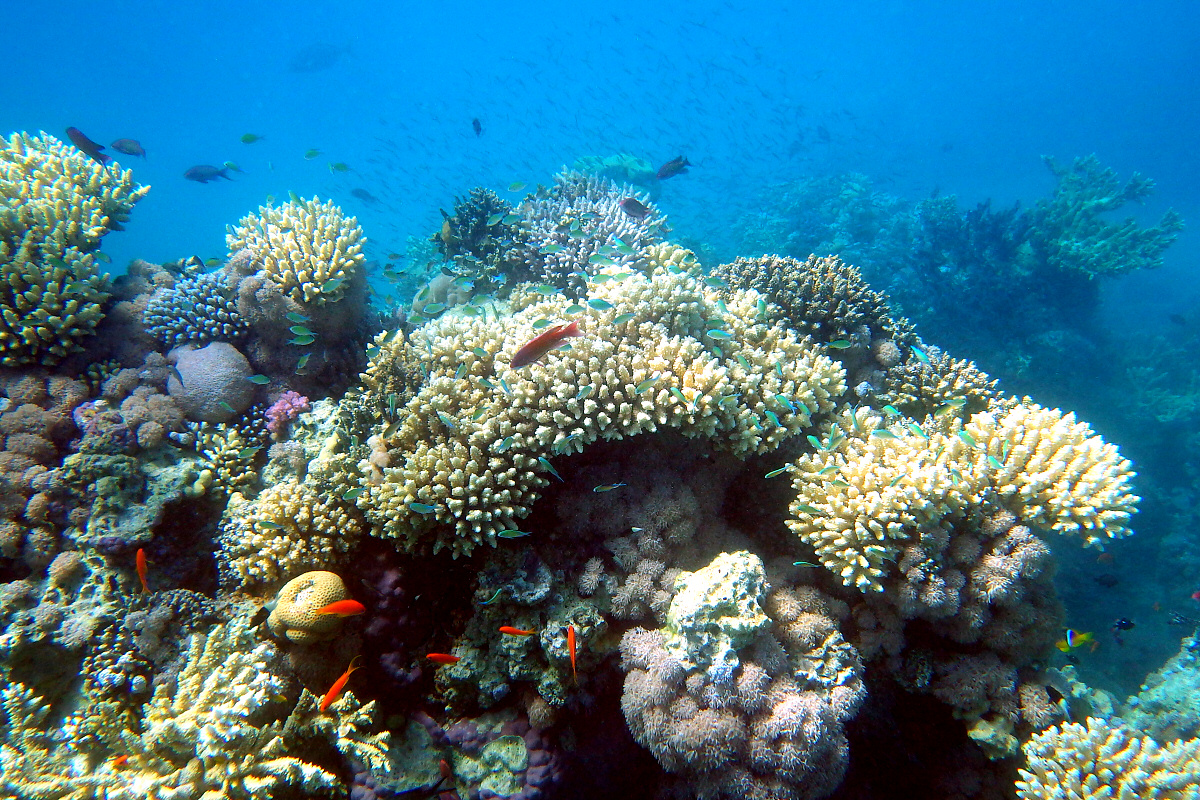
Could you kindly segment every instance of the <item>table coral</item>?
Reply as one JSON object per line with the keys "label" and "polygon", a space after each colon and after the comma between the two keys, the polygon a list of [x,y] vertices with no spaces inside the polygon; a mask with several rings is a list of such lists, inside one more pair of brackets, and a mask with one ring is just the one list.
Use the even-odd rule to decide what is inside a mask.
{"label": "table coral", "polygon": [[1200,797],[1200,739],[1183,740],[1162,746],[1116,720],[1111,721],[1089,716],[1085,724],[1067,723],[1035,735],[1023,748],[1027,761],[1015,786],[1019,800],[1050,800],[1056,798],[1083,800],[1106,798],[1157,800]]}
{"label": "table coral", "polygon": [[226,238],[230,253],[247,249],[263,272],[297,302],[321,306],[341,300],[346,283],[364,267],[365,259],[361,251],[366,239],[355,217],[346,217],[338,206],[331,201],[322,204],[317,196],[310,200],[296,198],[277,207],[261,206],[258,213],[245,216],[237,228],[231,228]]}
{"label": "table coral", "polygon": [[[357,499],[376,535],[397,539],[412,550],[429,545],[464,555],[523,518],[546,480],[548,459],[580,450],[599,439],[620,439],[669,427],[742,457],[768,451],[812,426],[812,415],[828,411],[844,387],[841,367],[791,332],[759,315],[756,293],[733,292],[725,301],[687,274],[626,274],[588,285],[592,305],[572,308],[563,296],[514,298],[514,304],[529,303],[498,324],[454,316],[443,317],[414,332],[412,348],[426,352],[427,382],[407,405],[399,426],[378,426],[382,446],[386,446],[387,466],[363,462],[367,490]],[[523,371],[506,368],[516,350],[536,334],[538,319],[576,319],[584,335]]]}
{"label": "table coral", "polygon": [[47,134],[35,136],[16,132],[6,141],[0,141],[0,262],[5,280],[0,281],[0,364],[11,366],[34,364],[55,365],[70,353],[82,351],[81,341],[92,333],[103,315],[102,306],[108,296],[108,276],[99,272],[94,254],[103,236],[112,230],[121,230],[134,204],[150,190],[134,184],[131,171],[106,168]]}

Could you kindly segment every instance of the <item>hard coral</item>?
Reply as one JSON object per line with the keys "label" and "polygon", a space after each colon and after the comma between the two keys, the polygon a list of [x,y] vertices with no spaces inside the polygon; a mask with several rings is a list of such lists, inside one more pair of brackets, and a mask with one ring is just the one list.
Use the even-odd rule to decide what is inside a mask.
{"label": "hard coral", "polygon": [[239,314],[233,290],[221,273],[210,273],[179,281],[174,287],[158,289],[149,299],[143,317],[146,330],[168,349],[188,344],[202,345],[212,341],[235,342],[248,332],[248,327]]}
{"label": "hard coral", "polygon": [[246,410],[253,403],[254,385],[248,380],[253,373],[245,356],[232,345],[224,342],[215,342],[198,349],[188,346],[175,349],[169,355],[177,370],[168,381],[167,390],[191,420],[216,423],[227,421],[236,414]]}
{"label": "hard coral", "polygon": [[316,614],[318,610],[331,603],[346,599],[347,593],[341,577],[334,573],[323,571],[311,571],[295,577],[281,588],[276,598],[276,604],[267,621],[274,635],[301,644],[307,644],[330,638],[340,628],[341,618],[331,614]]}

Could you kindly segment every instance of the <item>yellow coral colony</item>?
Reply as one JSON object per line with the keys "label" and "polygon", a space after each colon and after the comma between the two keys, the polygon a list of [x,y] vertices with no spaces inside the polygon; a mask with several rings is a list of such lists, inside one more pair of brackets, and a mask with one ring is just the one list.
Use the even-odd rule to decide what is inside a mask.
{"label": "yellow coral colony", "polygon": [[[464,555],[527,515],[548,470],[548,459],[575,452],[600,439],[619,439],[671,427],[690,437],[711,437],[714,445],[741,457],[766,452],[811,426],[811,414],[830,411],[845,387],[843,368],[774,320],[772,309],[760,314],[757,292],[731,291],[724,300],[691,276],[659,270],[649,278],[639,274],[613,274],[611,268],[589,286],[589,300],[572,308],[573,299],[517,292],[513,297],[514,314],[497,322],[459,316],[444,316],[414,333],[411,347],[424,354],[429,373],[423,388],[406,405],[400,426],[376,426],[376,449],[386,448],[387,459],[374,458],[359,465],[367,490],[357,500],[377,535],[401,540],[409,550],[431,546]],[[514,353],[548,323],[575,319],[583,335],[525,369],[508,369]],[[392,349],[382,347],[375,359],[391,357]],[[780,397],[789,399],[795,411],[788,411]]]}
{"label": "yellow coral colony", "polygon": [[80,340],[91,334],[102,315],[101,305],[107,298],[107,276],[98,271],[93,253],[104,235],[127,221],[131,208],[150,188],[136,186],[130,171],[104,167],[52,137],[16,133],[0,145],[0,287],[0,365],[55,364],[71,353],[81,350]]}
{"label": "yellow coral colony", "polygon": [[278,593],[275,607],[268,618],[268,625],[276,636],[301,644],[307,644],[328,638],[338,630],[342,620],[336,615],[315,613],[320,609],[332,603],[346,599],[347,593],[342,579],[335,573],[324,571],[311,571],[298,576],[287,583]]}
{"label": "yellow coral colony", "polygon": [[307,200],[297,198],[278,207],[261,206],[258,215],[246,215],[236,229],[230,228],[226,238],[231,253],[247,248],[265,274],[297,302],[320,306],[341,299],[345,285],[364,264],[362,248],[366,238],[355,217],[348,217],[332,202],[320,203],[318,198]]}
{"label": "yellow coral colony", "polygon": [[1024,746],[1028,768],[1020,769],[1015,791],[1021,800],[1048,800],[1062,798],[1069,800],[1099,800],[1103,798],[1140,798],[1146,800],[1192,798],[1200,796],[1200,739],[1181,740],[1164,746],[1122,725],[1091,717],[1084,724],[1072,723],[1054,727],[1037,734]]}
{"label": "yellow coral colony", "polygon": [[1124,537],[1138,498],[1128,490],[1132,474],[1129,462],[1072,415],[1026,402],[1015,407],[978,413],[964,426],[956,419],[926,420],[925,427],[896,419],[889,424],[868,409],[842,413],[834,433],[816,453],[802,457],[793,467],[796,496],[787,526],[814,549],[822,563],[839,575],[846,585],[882,592],[881,579],[904,545],[926,531],[950,528],[951,524],[1005,507],[1026,523],[1061,533],[1080,535],[1086,545],[1099,546],[1104,538]]}

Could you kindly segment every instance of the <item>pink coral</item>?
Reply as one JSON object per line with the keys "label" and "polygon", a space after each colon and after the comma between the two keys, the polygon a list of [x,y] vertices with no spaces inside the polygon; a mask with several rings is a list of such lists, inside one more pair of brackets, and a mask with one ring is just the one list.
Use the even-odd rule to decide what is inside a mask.
{"label": "pink coral", "polygon": [[310,406],[308,398],[292,390],[287,390],[265,411],[268,430],[277,437],[283,432],[287,425],[302,412],[309,410]]}

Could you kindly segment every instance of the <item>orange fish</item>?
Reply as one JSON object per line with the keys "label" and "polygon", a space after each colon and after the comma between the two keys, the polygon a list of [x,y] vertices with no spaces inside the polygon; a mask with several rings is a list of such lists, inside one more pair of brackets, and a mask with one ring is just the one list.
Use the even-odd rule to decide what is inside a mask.
{"label": "orange fish", "polygon": [[331,603],[313,612],[318,615],[335,615],[341,617],[351,616],[361,614],[365,612],[365,606],[361,603],[351,598]]}
{"label": "orange fish", "polygon": [[509,626],[501,626],[498,631],[505,634],[520,636],[530,636],[535,634],[535,631],[531,630],[524,630]]}
{"label": "orange fish", "polygon": [[567,625],[567,640],[571,663],[573,679],[577,681],[576,666],[576,635],[573,625]]}
{"label": "orange fish", "polygon": [[144,592],[149,593],[150,591],[147,581],[147,561],[144,549],[139,548],[136,554],[136,570],[141,583],[142,588]]}
{"label": "orange fish", "polygon": [[551,326],[523,346],[514,355],[509,367],[515,369],[529,365],[537,361],[568,338],[583,336],[576,321]]}
{"label": "orange fish", "polygon": [[338,697],[345,687],[353,671],[361,667],[355,663],[361,656],[356,656],[351,662],[347,669],[332,685],[322,698],[319,707],[320,712],[325,712],[329,707]]}
{"label": "orange fish", "polygon": [[445,759],[439,759],[439,770],[440,774],[443,779],[448,779],[451,777],[452,773],[451,769],[448,763]]}
{"label": "orange fish", "polygon": [[124,765],[129,759],[129,754],[124,754],[114,758],[111,763],[112,768],[118,768]]}
{"label": "orange fish", "polygon": [[439,664],[448,665],[454,664],[460,661],[462,657],[441,653],[427,653],[426,658]]}

